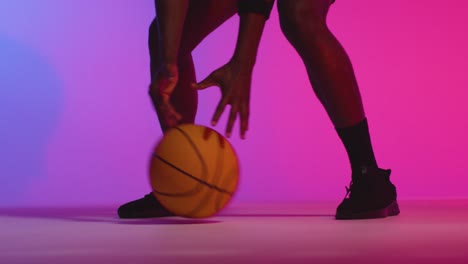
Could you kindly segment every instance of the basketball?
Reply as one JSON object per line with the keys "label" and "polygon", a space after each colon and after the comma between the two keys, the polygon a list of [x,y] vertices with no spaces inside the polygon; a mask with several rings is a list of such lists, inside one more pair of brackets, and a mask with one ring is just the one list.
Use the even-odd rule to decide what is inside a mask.
{"label": "basketball", "polygon": [[151,158],[149,171],[151,187],[156,198],[166,209],[176,215],[191,218],[204,218],[212,216],[220,211],[228,204],[237,188],[239,175],[239,163],[235,152],[232,146],[221,134],[210,128],[198,125],[188,124],[182,124],[167,131],[155,148]]}

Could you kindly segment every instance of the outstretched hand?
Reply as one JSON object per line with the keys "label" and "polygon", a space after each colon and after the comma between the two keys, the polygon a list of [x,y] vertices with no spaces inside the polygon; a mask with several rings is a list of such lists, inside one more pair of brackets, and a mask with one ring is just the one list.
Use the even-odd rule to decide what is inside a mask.
{"label": "outstretched hand", "polygon": [[213,72],[205,79],[201,82],[197,84],[192,84],[192,88],[200,90],[213,86],[216,86],[220,88],[222,96],[212,119],[212,125],[215,126],[227,105],[231,105],[230,113],[226,129],[226,136],[230,138],[234,124],[238,115],[240,116],[240,134],[242,139],[245,139],[245,135],[248,129],[249,112],[250,92],[252,69],[247,67],[243,67],[239,64],[231,61]]}
{"label": "outstretched hand", "polygon": [[161,122],[164,122],[164,126],[171,127],[177,126],[182,117],[179,113],[175,110],[170,101],[171,96],[177,84],[178,80],[178,67],[174,64],[170,65],[165,65],[158,71],[156,76],[150,85],[149,92],[151,98],[161,120]]}

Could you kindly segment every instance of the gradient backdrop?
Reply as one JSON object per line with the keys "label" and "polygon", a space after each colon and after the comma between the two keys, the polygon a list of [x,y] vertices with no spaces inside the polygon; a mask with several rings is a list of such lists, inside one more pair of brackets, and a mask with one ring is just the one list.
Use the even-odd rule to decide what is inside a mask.
{"label": "gradient backdrop", "polygon": [[[152,1],[116,0],[0,0],[0,206],[65,206],[118,204],[142,196],[150,190],[147,178],[148,157],[153,145],[161,136],[158,123],[146,92],[149,81],[149,63],[147,47],[147,29],[155,13]],[[382,168],[393,168],[392,180],[397,184],[401,199],[468,197],[467,132],[468,67],[467,0],[454,0],[448,5],[435,0],[393,1],[339,0],[330,10],[329,24],[350,55],[360,84],[377,157]],[[242,182],[235,201],[270,201],[341,200],[350,179],[348,160],[333,127],[310,87],[301,61],[281,34],[276,8],[266,27],[254,73],[250,130],[246,141],[241,141],[236,133],[232,141],[240,156],[242,168]],[[204,41],[194,52],[198,79],[202,78],[231,58],[239,19],[234,17]],[[220,92],[214,88],[201,92],[198,123],[208,125]],[[224,121],[216,128],[224,132]]]}

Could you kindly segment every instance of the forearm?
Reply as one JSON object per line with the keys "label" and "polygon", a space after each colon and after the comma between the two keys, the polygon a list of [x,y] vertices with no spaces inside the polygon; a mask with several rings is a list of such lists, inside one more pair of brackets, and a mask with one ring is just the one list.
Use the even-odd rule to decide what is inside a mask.
{"label": "forearm", "polygon": [[157,15],[159,22],[161,38],[162,42],[160,43],[162,47],[162,64],[176,64],[183,30],[185,19],[189,4],[189,0],[155,0]]}
{"label": "forearm", "polygon": [[245,13],[240,15],[240,21],[238,37],[236,46],[232,61],[238,63],[243,66],[253,68],[256,60],[259,45],[267,17],[261,14],[253,13]]}

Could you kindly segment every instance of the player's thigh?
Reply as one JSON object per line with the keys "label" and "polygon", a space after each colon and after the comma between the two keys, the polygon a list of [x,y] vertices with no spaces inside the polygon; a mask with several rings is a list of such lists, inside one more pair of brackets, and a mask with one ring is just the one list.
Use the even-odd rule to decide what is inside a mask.
{"label": "player's thigh", "polygon": [[[190,4],[184,26],[180,48],[183,53],[189,53],[207,36],[237,12],[237,0],[190,0]],[[157,17],[152,22],[149,28],[148,44],[151,62],[151,72],[153,72],[161,61],[160,42],[161,44],[159,23]]]}
{"label": "player's thigh", "polygon": [[181,43],[181,49],[187,51],[191,51],[207,36],[235,14],[237,13],[237,0],[191,0],[183,31]]}
{"label": "player's thigh", "polygon": [[328,13],[329,8],[333,0],[293,0],[295,1],[287,0],[278,0],[278,11],[281,25],[283,30],[293,31],[299,28],[309,27],[326,23],[326,17]]}

